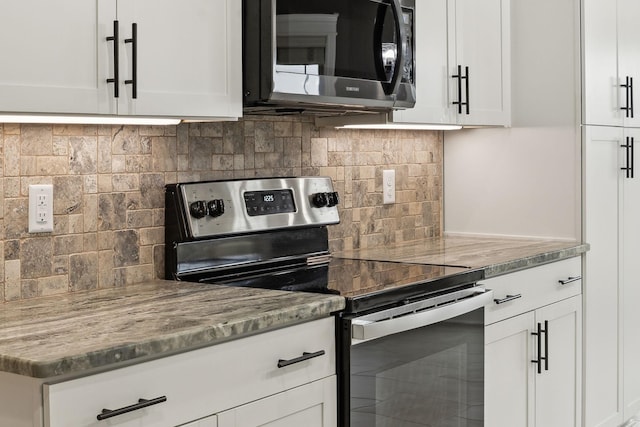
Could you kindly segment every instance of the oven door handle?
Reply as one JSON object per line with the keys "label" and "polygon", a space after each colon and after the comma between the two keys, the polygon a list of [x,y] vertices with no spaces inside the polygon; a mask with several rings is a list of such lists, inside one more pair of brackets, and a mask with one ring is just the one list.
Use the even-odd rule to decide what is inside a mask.
{"label": "oven door handle", "polygon": [[[447,320],[470,312],[490,304],[493,300],[493,291],[482,288],[473,288],[470,296],[466,296],[462,299],[457,299],[436,303],[437,305],[429,307],[430,300],[421,301],[404,306],[405,310],[399,312],[397,308],[387,310],[358,318],[352,319],[352,344],[355,344],[426,326]],[[442,296],[435,299],[441,300]]]}

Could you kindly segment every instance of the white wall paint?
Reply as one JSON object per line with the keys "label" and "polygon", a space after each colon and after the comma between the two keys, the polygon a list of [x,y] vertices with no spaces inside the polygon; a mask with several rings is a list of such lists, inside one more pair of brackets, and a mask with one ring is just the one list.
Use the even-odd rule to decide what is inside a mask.
{"label": "white wall paint", "polygon": [[450,233],[470,233],[580,239],[580,203],[581,185],[580,138],[575,128],[571,127],[551,128],[475,129],[445,134],[444,155],[444,230]]}

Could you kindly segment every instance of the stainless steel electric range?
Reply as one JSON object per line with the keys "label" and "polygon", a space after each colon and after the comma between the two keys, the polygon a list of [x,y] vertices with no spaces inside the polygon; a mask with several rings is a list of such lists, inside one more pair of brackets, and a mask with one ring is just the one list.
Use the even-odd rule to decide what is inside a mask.
{"label": "stainless steel electric range", "polygon": [[482,426],[484,330],[484,306],[492,300],[492,292],[475,285],[483,276],[482,271],[459,266],[429,265],[332,257],[329,250],[328,227],[339,222],[339,197],[329,177],[291,177],[287,178],[249,179],[172,184],[166,187],[166,278],[199,283],[254,287],[293,291],[340,294],[346,298],[346,309],[337,315],[338,367],[338,427],[400,426]]}

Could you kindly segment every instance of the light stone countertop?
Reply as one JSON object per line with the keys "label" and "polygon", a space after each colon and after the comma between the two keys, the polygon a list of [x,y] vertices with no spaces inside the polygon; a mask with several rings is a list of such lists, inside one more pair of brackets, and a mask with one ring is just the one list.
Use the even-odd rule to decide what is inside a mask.
{"label": "light stone countertop", "polygon": [[38,378],[49,378],[63,375],[78,374],[99,368],[176,353],[218,343],[229,339],[325,317],[344,308],[345,300],[340,296],[220,286],[158,280],[138,285],[82,292],[19,301],[0,304],[0,371]]}
{"label": "light stone countertop", "polygon": [[[158,280],[138,285],[66,294],[18,301],[0,304],[0,371],[38,378],[79,375],[101,368],[118,366],[206,346],[247,335],[324,317],[345,307],[345,300],[341,296],[220,286]],[[589,244],[554,240],[461,236],[446,236],[376,249],[366,249],[332,254],[337,257],[456,266],[484,270],[484,277],[488,278],[580,255],[589,249]]]}
{"label": "light stone countertop", "polygon": [[441,238],[426,239],[378,248],[363,249],[336,253],[332,255],[341,258],[350,258],[438,265],[454,266],[468,268],[483,268],[485,278],[493,277],[580,255],[589,250],[589,244],[564,240],[465,235],[447,235]]}

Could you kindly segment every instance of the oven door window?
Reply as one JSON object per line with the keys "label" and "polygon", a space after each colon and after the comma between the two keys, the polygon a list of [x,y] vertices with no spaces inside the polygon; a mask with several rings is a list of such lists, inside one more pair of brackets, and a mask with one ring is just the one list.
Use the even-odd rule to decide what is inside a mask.
{"label": "oven door window", "polygon": [[439,427],[468,427],[483,426],[484,382],[484,309],[479,309],[445,321],[351,346],[351,427],[416,427],[420,426]]}
{"label": "oven door window", "polygon": [[[275,83],[280,91],[292,93],[301,92],[316,95],[326,92],[324,85],[337,82],[341,78],[374,81],[389,85],[400,76],[403,81],[411,77],[405,68],[396,72],[398,49],[403,49],[403,54],[409,54],[406,48],[410,43],[403,43],[399,36],[412,37],[412,15],[410,9],[399,13],[394,8],[392,0],[329,0],[313,2],[296,0],[276,0],[276,37]],[[355,85],[351,90],[357,92]]]}

